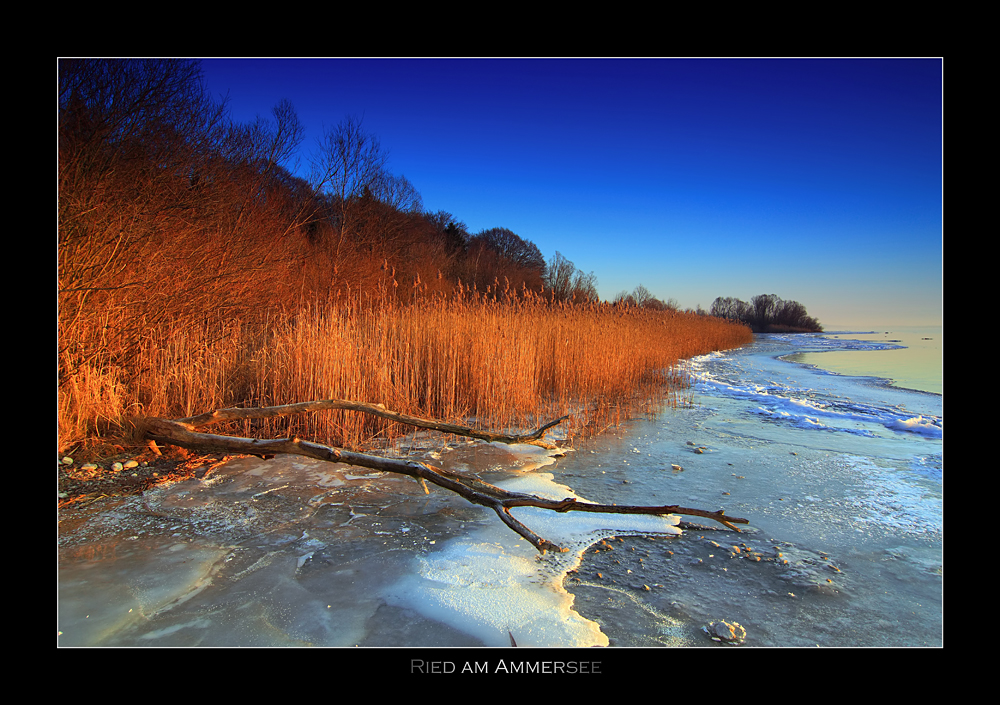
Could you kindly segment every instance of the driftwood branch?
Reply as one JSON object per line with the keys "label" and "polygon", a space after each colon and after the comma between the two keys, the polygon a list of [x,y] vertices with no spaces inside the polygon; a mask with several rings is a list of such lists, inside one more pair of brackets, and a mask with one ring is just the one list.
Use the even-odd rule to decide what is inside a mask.
{"label": "driftwood branch", "polygon": [[531,433],[520,435],[510,435],[481,431],[469,427],[412,416],[389,410],[382,405],[344,400],[321,400],[277,406],[254,408],[232,408],[219,410],[178,420],[179,423],[192,430],[225,421],[279,417],[307,412],[327,410],[347,410],[358,411],[407,425],[494,442],[513,444],[531,444],[553,449],[555,445],[543,439],[544,433],[569,417],[565,416],[547,423]]}
{"label": "driftwood branch", "polygon": [[144,435],[149,440],[203,452],[220,452],[255,455],[268,458],[280,453],[300,455],[325,461],[341,463],[410,476],[454,492],[475,504],[491,508],[507,526],[531,543],[539,552],[567,550],[537,535],[510,513],[510,508],[529,506],[560,512],[577,511],[604,513],[658,515],[679,514],[712,519],[735,531],[734,523],[747,524],[749,520],[725,516],[723,509],[715,512],[674,505],[656,506],[606,505],[579,501],[573,498],[553,500],[533,495],[508,491],[473,477],[460,475],[429,464],[357,453],[295,438],[258,439],[201,433],[195,429],[228,420],[271,417],[325,409],[349,409],[371,414],[402,423],[485,440],[508,443],[531,443],[551,448],[555,446],[542,439],[545,431],[561,422],[565,417],[548,423],[532,433],[521,435],[507,435],[484,432],[457,425],[438,422],[388,411],[381,405],[335,400],[327,400],[265,408],[225,409],[179,420],[145,419]]}

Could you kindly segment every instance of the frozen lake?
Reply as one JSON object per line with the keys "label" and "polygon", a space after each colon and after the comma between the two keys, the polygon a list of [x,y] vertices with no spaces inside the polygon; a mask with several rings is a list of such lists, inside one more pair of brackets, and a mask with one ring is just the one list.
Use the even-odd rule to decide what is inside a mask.
{"label": "frozen lake", "polygon": [[[587,481],[566,481],[588,497],[605,502],[612,493],[623,503],[654,494],[688,506],[724,507],[727,514],[750,518],[752,527],[743,537],[716,531],[686,531],[683,537],[669,542],[629,539],[611,552],[588,553],[580,573],[566,583],[577,596],[576,609],[599,620],[615,646],[700,644],[701,626],[715,620],[735,621],[747,629],[747,646],[938,646],[942,645],[943,516],[942,395],[889,387],[884,379],[831,374],[814,366],[824,350],[876,352],[883,343],[858,341],[845,334],[835,339],[804,336],[759,336],[755,344],[739,350],[696,358],[690,366],[696,381],[695,407],[631,425],[619,442],[603,439],[594,450],[604,470],[624,485],[603,490],[588,484],[591,474],[572,467],[585,456],[571,456],[561,463],[565,470],[589,475]],[[803,351],[814,353],[809,365],[787,361]],[[633,572],[607,579],[608,570],[621,566]],[[650,581],[663,587],[642,590]],[[663,472],[673,464],[683,471]]]}
{"label": "frozen lake", "polygon": [[207,476],[129,497],[92,503],[65,516],[59,530],[59,644],[63,646],[509,646],[511,634],[520,646],[718,646],[701,629],[712,621],[737,622],[746,629],[745,646],[939,646],[942,642],[943,516],[942,395],[890,387],[881,379],[828,373],[797,355],[899,348],[844,333],[833,336],[760,336],[753,346],[691,360],[693,404],[554,453],[530,447],[418,437],[409,449],[411,457],[521,491],[619,504],[681,504],[750,519],[749,529],[739,534],[713,527],[676,529],[675,520],[653,517],[558,514],[525,508],[514,513],[538,533],[572,550],[542,557],[489,511],[434,486],[428,494],[410,478],[293,457],[237,459]]}

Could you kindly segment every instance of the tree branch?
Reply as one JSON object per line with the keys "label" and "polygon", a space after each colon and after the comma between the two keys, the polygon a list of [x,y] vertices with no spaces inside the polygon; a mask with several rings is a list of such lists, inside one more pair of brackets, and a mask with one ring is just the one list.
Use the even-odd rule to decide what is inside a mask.
{"label": "tree branch", "polygon": [[552,449],[555,445],[543,439],[545,432],[569,417],[565,416],[549,422],[531,433],[520,435],[510,435],[481,431],[464,426],[417,417],[388,410],[383,405],[343,400],[321,400],[276,406],[255,408],[233,408],[217,410],[192,417],[178,419],[179,423],[192,430],[225,421],[279,417],[306,412],[326,410],[351,410],[366,413],[399,423],[487,441],[511,444],[530,444]]}
{"label": "tree branch", "polygon": [[508,491],[473,477],[465,476],[425,463],[369,455],[331,447],[295,438],[257,439],[200,433],[194,429],[227,420],[270,417],[326,409],[347,409],[360,411],[402,423],[490,441],[509,443],[528,443],[555,447],[542,439],[544,432],[566,418],[557,419],[528,434],[508,435],[483,432],[457,425],[438,422],[388,411],[382,405],[336,400],[327,400],[263,408],[225,409],[179,420],[148,418],[139,423],[144,437],[155,442],[175,445],[197,451],[248,454],[268,458],[280,453],[306,456],[324,461],[341,463],[410,476],[454,492],[475,504],[491,508],[506,525],[529,542],[543,555],[547,550],[562,552],[567,550],[539,536],[512,515],[509,510],[514,507],[533,506],[558,512],[579,511],[602,513],[657,515],[682,514],[712,519],[735,531],[734,523],[748,524],[749,520],[725,516],[723,509],[715,512],[671,505],[657,506],[610,505],[583,502],[570,498],[554,500],[532,495]]}

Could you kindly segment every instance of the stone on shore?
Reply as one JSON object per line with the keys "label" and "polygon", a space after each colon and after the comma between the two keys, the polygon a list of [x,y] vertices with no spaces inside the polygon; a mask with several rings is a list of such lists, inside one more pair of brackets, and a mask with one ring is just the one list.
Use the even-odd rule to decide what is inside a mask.
{"label": "stone on shore", "polygon": [[746,629],[736,622],[721,621],[711,623],[703,629],[713,640],[733,644],[741,644],[745,641],[746,635]]}

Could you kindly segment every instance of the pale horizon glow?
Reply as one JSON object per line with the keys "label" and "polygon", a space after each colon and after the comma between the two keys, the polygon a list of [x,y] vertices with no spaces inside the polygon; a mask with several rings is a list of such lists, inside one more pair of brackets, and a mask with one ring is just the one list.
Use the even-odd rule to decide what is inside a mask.
{"label": "pale horizon glow", "polygon": [[405,176],[422,195],[424,211],[448,211],[474,232],[503,226],[536,244],[548,261],[558,251],[585,272],[594,272],[602,299],[642,284],[659,298],[676,300],[681,308],[709,308],[715,297],[772,294],[802,303],[827,329],[943,324],[942,168],[942,61],[938,59],[705,59],[523,59],[209,59],[203,61],[206,87],[214,97],[228,96],[232,117],[243,122],[266,116],[281,99],[290,100],[307,132],[292,171],[307,178],[311,153],[323,133],[351,115],[388,150],[390,171]]}

